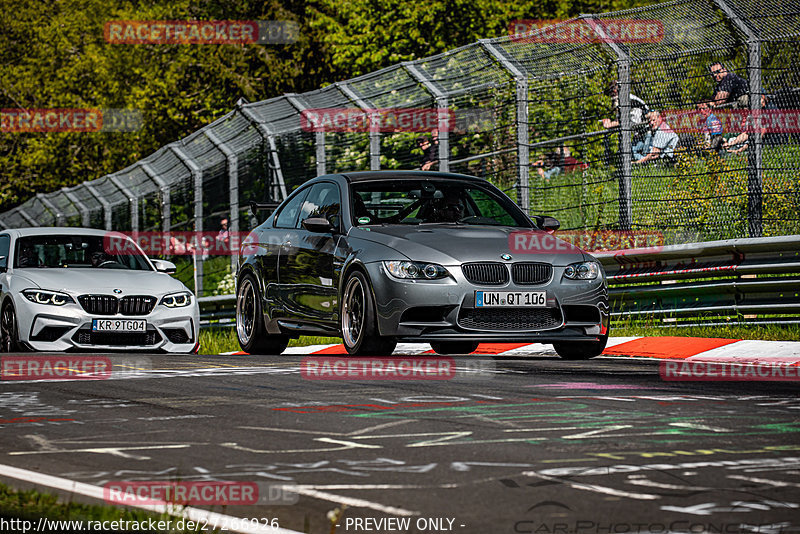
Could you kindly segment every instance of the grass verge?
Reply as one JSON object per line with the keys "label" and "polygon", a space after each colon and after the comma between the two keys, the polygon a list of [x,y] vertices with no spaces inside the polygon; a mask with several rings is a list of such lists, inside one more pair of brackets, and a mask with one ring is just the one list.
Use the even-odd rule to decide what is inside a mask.
{"label": "grass verge", "polygon": [[[177,534],[201,532],[202,525],[196,525],[197,528],[188,528],[185,520],[181,525],[180,518],[166,514],[149,513],[142,510],[123,508],[107,505],[92,505],[60,500],[58,496],[33,490],[17,490],[4,484],[0,484],[0,516],[12,530],[6,532],[23,532],[25,527],[29,533],[37,527],[41,517],[49,521],[47,532],[70,532],[80,530],[112,533],[112,529],[94,529],[93,526],[99,526],[94,522],[118,522],[135,522],[140,526],[146,527],[150,524],[161,522],[158,532]],[[140,528],[113,529],[114,532],[131,531],[152,531],[147,528]],[[74,523],[62,523],[57,527],[55,521]],[[73,522],[82,522],[80,527]],[[161,530],[161,526],[168,527]],[[24,521],[31,522],[25,525]],[[134,526],[130,523],[128,527]]]}

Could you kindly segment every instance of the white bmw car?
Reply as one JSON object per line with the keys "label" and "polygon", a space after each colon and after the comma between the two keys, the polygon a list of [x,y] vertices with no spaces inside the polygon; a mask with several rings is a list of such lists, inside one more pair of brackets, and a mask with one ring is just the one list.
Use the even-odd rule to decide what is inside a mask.
{"label": "white bmw car", "polygon": [[81,350],[108,351],[196,352],[199,347],[199,309],[196,299],[184,284],[169,275],[175,271],[174,264],[161,260],[150,260],[130,238],[100,230],[60,227],[17,229],[0,231],[0,351],[11,352],[28,350],[47,351]]}

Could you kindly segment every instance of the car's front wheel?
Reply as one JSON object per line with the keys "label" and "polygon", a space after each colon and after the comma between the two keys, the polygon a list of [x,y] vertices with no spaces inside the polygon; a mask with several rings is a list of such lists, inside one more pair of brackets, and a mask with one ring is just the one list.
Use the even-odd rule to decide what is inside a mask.
{"label": "car's front wheel", "polygon": [[479,344],[478,342],[464,341],[457,341],[455,342],[431,342],[430,344],[432,348],[436,353],[449,355],[450,354],[468,354],[474,352],[477,348]]}
{"label": "car's front wheel", "polygon": [[265,326],[261,306],[260,292],[255,277],[251,274],[246,274],[241,281],[237,292],[236,313],[236,330],[239,343],[242,349],[249,354],[262,355],[276,355],[281,353],[286,349],[289,340],[288,336],[267,334]]}
{"label": "car's front wheel", "polygon": [[608,334],[595,341],[563,342],[553,344],[554,349],[561,358],[572,360],[583,360],[592,358],[601,354],[605,348],[608,340]]}
{"label": "car's front wheel", "polygon": [[376,309],[366,276],[361,271],[353,271],[347,279],[342,295],[342,305],[340,323],[343,343],[348,353],[352,355],[363,356],[380,356],[391,355],[395,348],[397,343],[394,339],[379,335],[377,324]]}
{"label": "car's front wheel", "polygon": [[17,322],[13,304],[8,301],[3,307],[0,313],[0,351],[7,353],[22,351],[22,347],[19,341]]}

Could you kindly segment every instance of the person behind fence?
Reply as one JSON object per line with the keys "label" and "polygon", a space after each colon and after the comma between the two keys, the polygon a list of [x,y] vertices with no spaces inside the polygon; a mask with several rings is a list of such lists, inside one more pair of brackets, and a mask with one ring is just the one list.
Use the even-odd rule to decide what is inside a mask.
{"label": "person behind fence", "polygon": [[679,137],[663,119],[658,111],[652,110],[647,115],[650,128],[643,141],[636,144],[633,148],[634,163],[641,164],[656,160],[661,160],[665,158],[671,161],[674,156],[674,151],[678,143]]}
{"label": "person behind fence", "polygon": [[229,222],[227,218],[223,218],[220,222],[220,229],[216,237],[216,241],[221,245],[228,246],[230,239],[230,234],[228,226]]}
{"label": "person behind fence", "polygon": [[422,154],[420,158],[420,166],[421,170],[426,171],[431,170],[433,166],[438,163],[438,132],[434,130],[432,133],[432,140],[425,136],[420,136],[417,140],[418,147],[422,150]]}
{"label": "person behind fence", "polygon": [[[630,108],[631,126],[635,136],[642,137],[642,133],[646,128],[646,115],[650,110],[648,105],[639,97],[631,93],[630,96]],[[605,93],[612,98],[612,107],[617,117],[618,115],[619,106],[618,85],[617,81],[612,81],[607,87]],[[620,126],[619,120],[605,118],[600,120],[603,128],[608,129],[614,128]]]}
{"label": "person behind fence", "polygon": [[[748,114],[742,121],[739,129],[741,133],[726,135],[721,147],[730,153],[737,154],[743,152],[748,149],[750,133],[754,131],[757,121]],[[761,127],[762,141],[763,145],[774,145],[788,142],[788,136],[784,133],[769,132],[763,124],[768,121],[764,120]],[[767,94],[761,95],[761,110],[769,112],[773,112],[778,109]]]}
{"label": "person behind fence", "polygon": [[715,108],[725,104],[733,103],[734,107],[745,108],[749,105],[748,88],[748,82],[734,73],[729,71],[719,62],[714,62],[709,67],[710,72],[716,81],[716,86],[714,94],[712,98]]}
{"label": "person behind fence", "polygon": [[697,109],[702,118],[702,123],[701,130],[704,136],[706,148],[713,150],[719,150],[724,141],[723,137],[723,126],[721,122],[712,111],[712,101],[702,101],[697,104]]}
{"label": "person behind fence", "polygon": [[588,168],[588,164],[582,162],[574,158],[571,154],[569,147],[563,146],[554,151],[547,153],[540,159],[534,162],[533,165],[540,177],[547,181],[552,177],[560,175],[563,172],[571,172]]}

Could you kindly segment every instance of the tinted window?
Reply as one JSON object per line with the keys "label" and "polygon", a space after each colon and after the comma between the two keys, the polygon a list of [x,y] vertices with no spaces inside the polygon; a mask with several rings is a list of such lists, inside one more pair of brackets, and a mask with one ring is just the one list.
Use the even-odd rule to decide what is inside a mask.
{"label": "tinted window", "polygon": [[484,184],[451,180],[388,180],[354,184],[352,202],[353,225],[376,224],[456,224],[523,227],[530,228],[533,224],[508,197]]}
{"label": "tinted window", "polygon": [[339,188],[336,184],[327,182],[314,185],[303,204],[299,221],[301,222],[307,218],[318,217],[327,218],[337,229],[339,226],[340,202]]}
{"label": "tinted window", "polygon": [[43,235],[22,237],[16,240],[14,263],[15,268],[94,268],[140,270],[151,270],[150,265],[131,240],[119,238],[115,233],[108,236],[96,235]]}
{"label": "tinted window", "polygon": [[280,228],[295,228],[297,223],[299,211],[308,192],[309,188],[306,188],[290,199],[281,209],[276,217],[274,226]]}
{"label": "tinted window", "polygon": [[0,235],[0,268],[5,268],[8,264],[8,258],[10,246],[10,236],[6,235]]}

